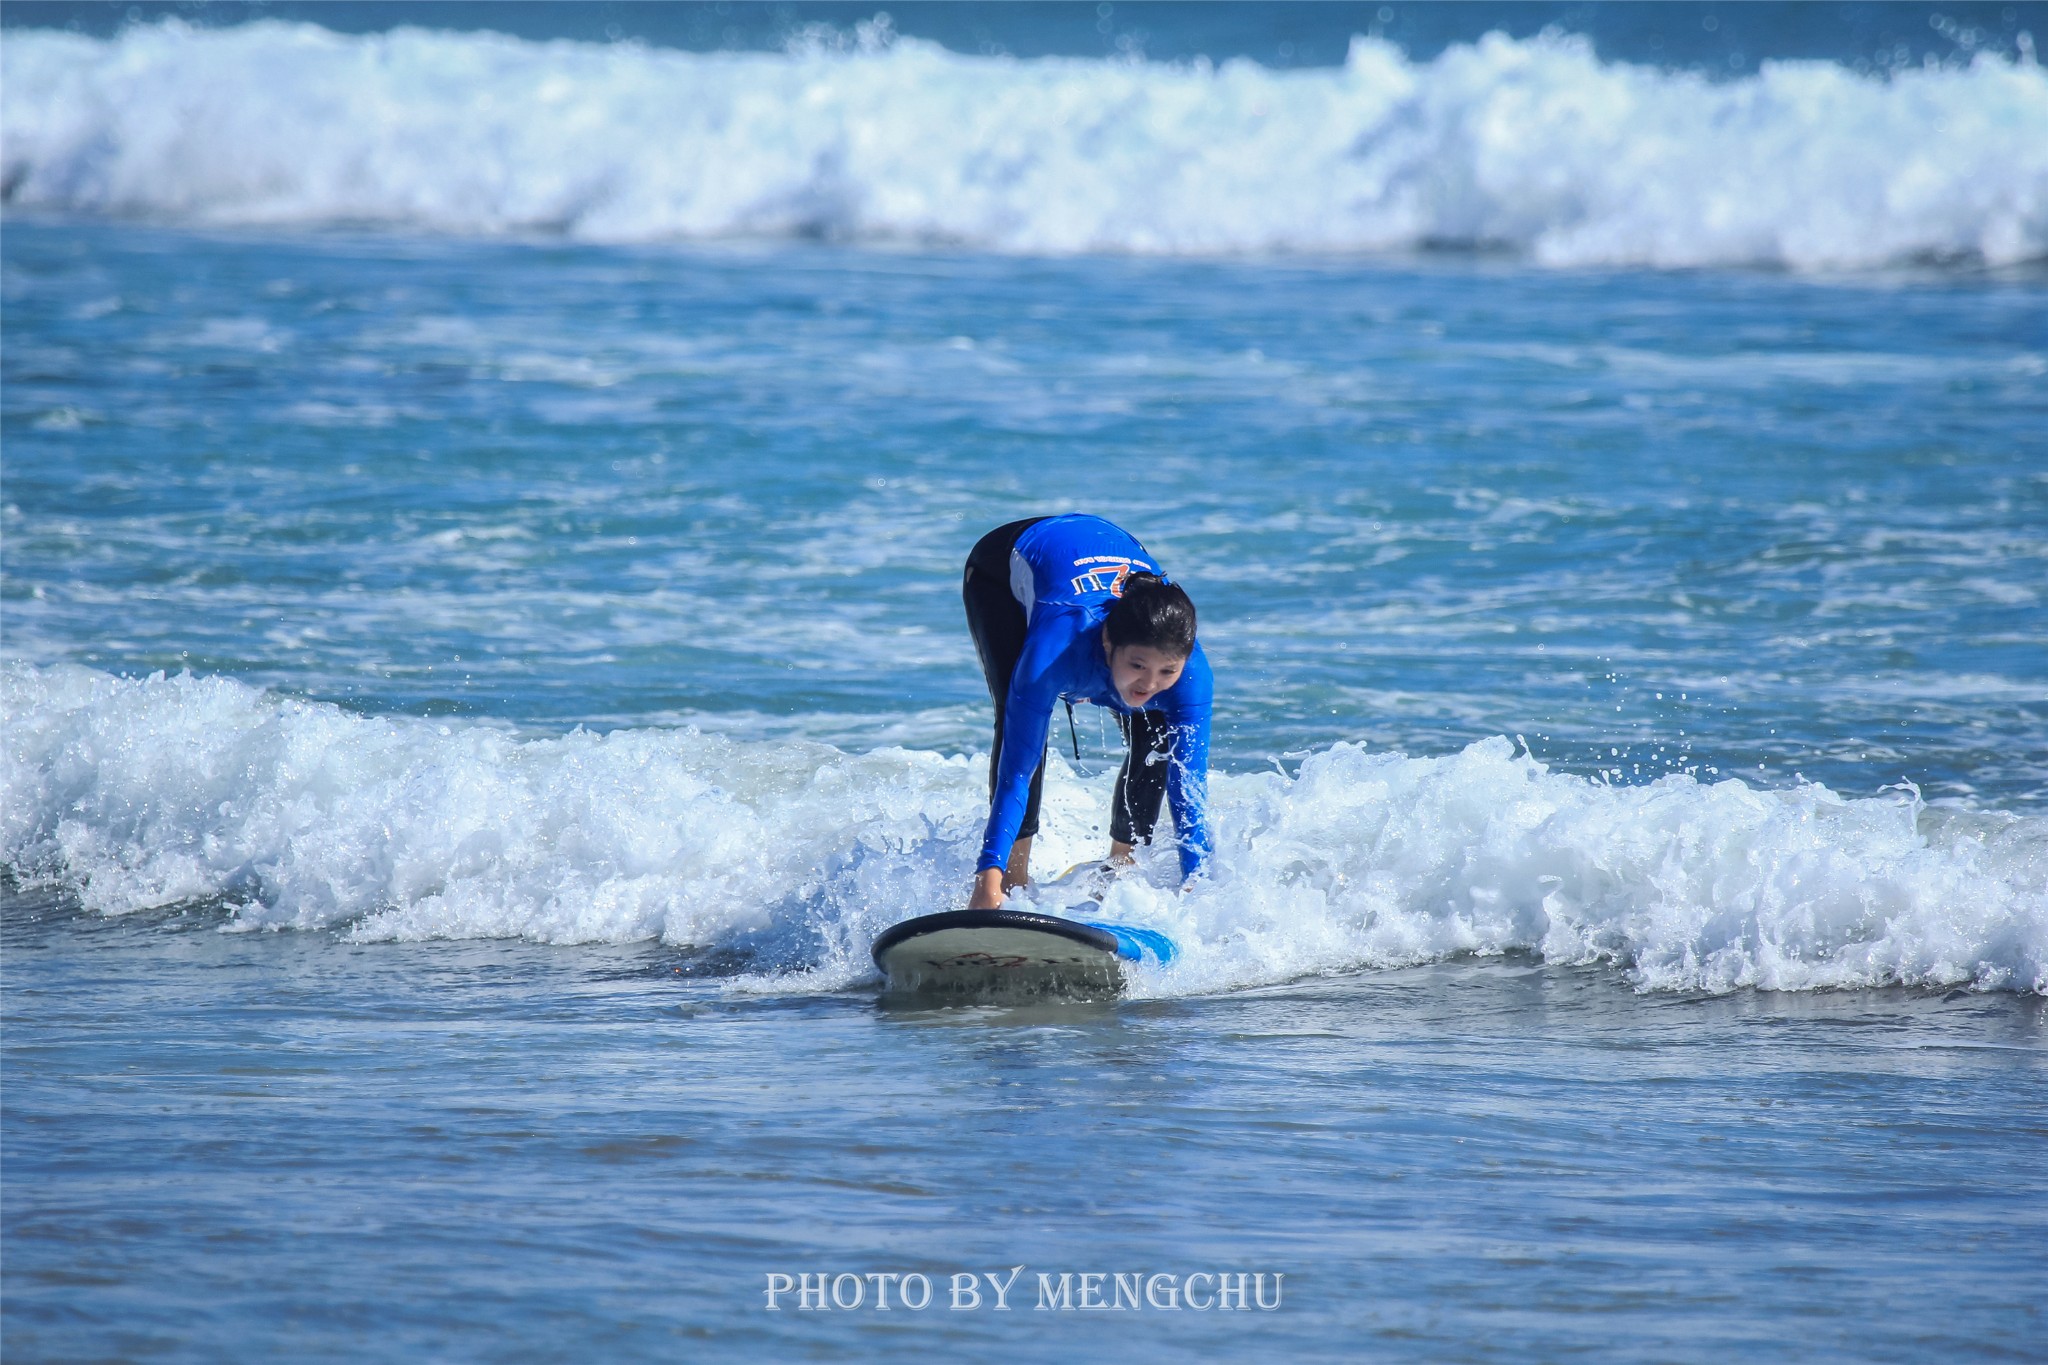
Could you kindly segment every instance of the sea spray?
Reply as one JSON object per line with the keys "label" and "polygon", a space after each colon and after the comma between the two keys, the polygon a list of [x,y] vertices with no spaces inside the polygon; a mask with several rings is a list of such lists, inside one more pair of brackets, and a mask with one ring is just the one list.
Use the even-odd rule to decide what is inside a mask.
{"label": "sea spray", "polygon": [[[805,741],[745,741],[666,728],[530,737],[487,725],[352,713],[210,677],[117,678],[79,667],[9,664],[0,675],[0,857],[17,881],[65,887],[88,908],[110,915],[193,901],[226,901],[236,928],[338,929],[359,940],[516,937],[556,943],[637,941],[744,946],[755,968],[748,989],[830,989],[867,979],[866,946],[883,926],[961,898],[980,836],[985,760],[897,748],[857,754]],[[1553,962],[1616,964],[1645,989],[1802,989],[1899,983],[2048,991],[2048,821],[1996,812],[1928,811],[1909,789],[1849,800],[1813,783],[1775,791],[1672,774],[1645,786],[1618,786],[1555,770],[1497,737],[1442,756],[1414,757],[1339,744],[1307,757],[1297,771],[1215,775],[1217,856],[1212,875],[1180,893],[1163,852],[1110,892],[1103,913],[1170,929],[1183,941],[1183,962],[1137,982],[1140,993],[1198,993],[1474,954],[1525,952]],[[1039,854],[1043,867],[1099,851],[1109,795],[1107,775],[1084,779],[1054,760]]]}

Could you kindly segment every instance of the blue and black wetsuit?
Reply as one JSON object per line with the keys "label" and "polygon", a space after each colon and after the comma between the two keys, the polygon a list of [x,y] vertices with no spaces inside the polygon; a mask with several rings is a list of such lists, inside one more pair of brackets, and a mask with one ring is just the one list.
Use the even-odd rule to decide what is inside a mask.
{"label": "blue and black wetsuit", "polygon": [[1206,779],[1213,690],[1212,673],[1198,641],[1178,681],[1133,711],[1116,692],[1102,641],[1102,623],[1128,572],[1162,573],[1137,539],[1100,517],[1074,514],[1013,522],[982,537],[968,557],[962,588],[968,622],[995,706],[995,739],[991,760],[991,807],[977,869],[1006,867],[1014,841],[1037,833],[1046,741],[1056,703],[1089,701],[1115,711],[1130,747],[1116,785],[1111,818],[1111,838],[1127,844],[1150,843],[1163,797],[1169,798],[1184,877],[1201,869],[1212,847],[1206,816]]}

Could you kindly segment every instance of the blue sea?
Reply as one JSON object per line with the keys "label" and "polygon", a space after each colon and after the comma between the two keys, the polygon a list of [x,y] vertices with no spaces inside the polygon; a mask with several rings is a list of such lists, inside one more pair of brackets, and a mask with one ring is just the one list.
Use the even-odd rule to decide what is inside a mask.
{"label": "blue sea", "polygon": [[[2048,5],[134,5],[9,3],[0,42],[0,1336],[9,1360],[1549,1360],[2041,1360],[2048,1335],[2048,81],[2035,56]],[[993,525],[1073,509],[1127,525],[1194,595],[1217,680],[1213,872],[1184,891],[1162,843],[1102,906],[1182,945],[1115,1000],[938,1004],[883,997],[868,947],[891,924],[964,904],[985,814],[989,703],[960,611],[960,563]],[[1040,871],[1102,855],[1120,737],[1087,707],[1049,756]]]}

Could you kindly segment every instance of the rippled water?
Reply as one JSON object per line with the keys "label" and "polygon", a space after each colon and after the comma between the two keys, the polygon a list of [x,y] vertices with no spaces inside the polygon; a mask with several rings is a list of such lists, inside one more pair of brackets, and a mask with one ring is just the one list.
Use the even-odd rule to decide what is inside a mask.
{"label": "rippled water", "polygon": [[[1438,965],[1201,999],[1008,1010],[890,1011],[865,992],[737,999],[650,948],[555,950],[507,942],[344,946],[310,935],[218,935],[215,918],[40,919],[17,901],[6,920],[8,1342],[25,1356],[380,1358],[455,1355],[735,1358],[933,1350],[965,1358],[1465,1358],[1922,1360],[1933,1354],[2025,1359],[2037,1341],[2043,1251],[2044,1024],[2041,997],[1903,992],[1635,996],[1604,971],[1502,961]],[[1218,1273],[1282,1274],[1276,1311],[1038,1312],[1037,1275]],[[769,1274],[924,1274],[936,1287],[927,1310],[766,1312]],[[951,1277],[1022,1267],[1009,1314],[951,1305]],[[148,1020],[148,1041],[108,1019]]]}
{"label": "rippled water", "polygon": [[981,701],[949,581],[980,530],[1045,507],[1098,507],[1128,521],[1201,593],[1207,641],[1236,684],[1218,747],[1233,768],[1350,737],[1417,751],[1504,733],[1573,768],[1697,765],[1781,783],[1797,772],[1858,796],[1900,779],[2013,809],[2047,799],[2048,669],[2038,645],[2048,514],[2048,331],[2038,279],[1540,275],[1486,265],[1032,261],[791,248],[685,252],[218,237],[19,223],[8,241],[9,649],[29,659],[231,675],[377,710],[488,716],[530,727],[688,720],[857,744],[973,745]]}

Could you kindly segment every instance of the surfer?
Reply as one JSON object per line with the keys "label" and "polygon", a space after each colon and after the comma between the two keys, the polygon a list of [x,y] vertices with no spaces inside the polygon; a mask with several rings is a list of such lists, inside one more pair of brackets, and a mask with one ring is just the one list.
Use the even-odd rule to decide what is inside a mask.
{"label": "surfer", "polygon": [[1012,522],[983,536],[968,557],[962,584],[967,620],[995,707],[990,808],[969,909],[998,909],[1007,890],[1028,883],[1031,842],[1037,830],[1047,741],[1055,702],[1075,703],[1090,702],[1114,710],[1129,746],[1111,804],[1110,863],[1130,863],[1136,846],[1150,843],[1163,797],[1170,803],[1183,879],[1200,871],[1212,847],[1204,810],[1213,677],[1196,635],[1195,606],[1130,534],[1098,516],[1070,514]]}

